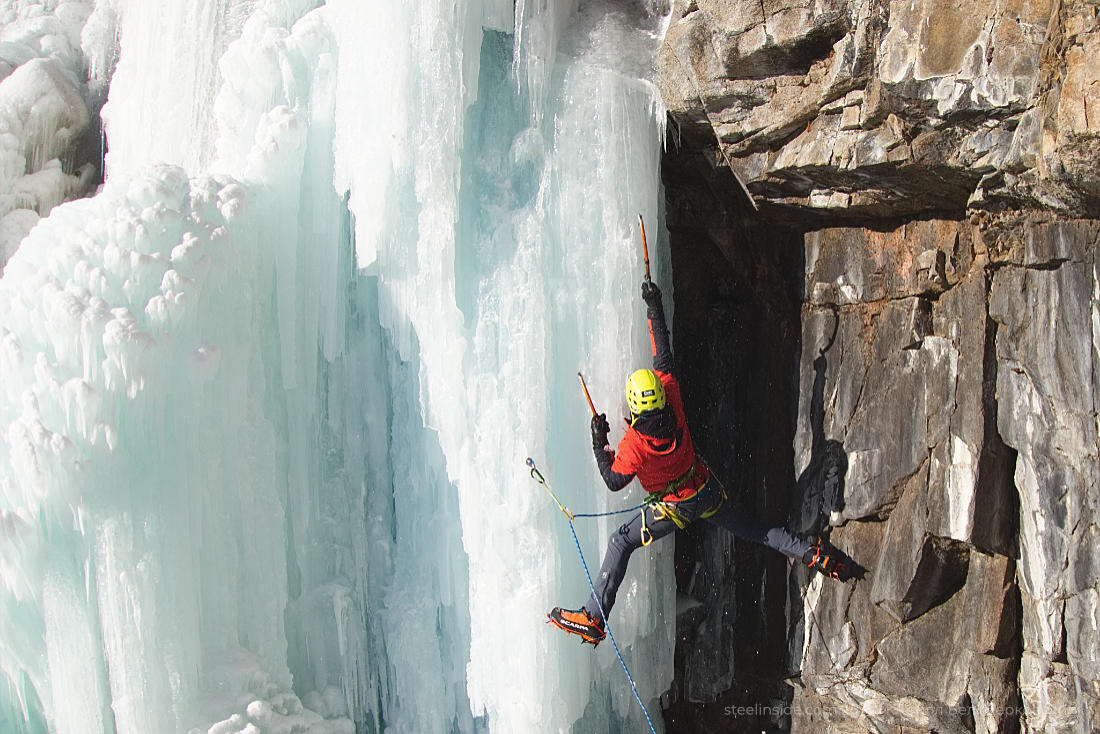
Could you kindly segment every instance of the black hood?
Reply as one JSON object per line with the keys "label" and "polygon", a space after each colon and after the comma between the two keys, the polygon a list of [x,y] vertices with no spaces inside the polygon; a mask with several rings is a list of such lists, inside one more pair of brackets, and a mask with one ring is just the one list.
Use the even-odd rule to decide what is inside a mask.
{"label": "black hood", "polygon": [[658,410],[651,410],[640,414],[633,424],[634,429],[643,435],[664,440],[672,440],[676,435],[676,423],[675,414],[671,405],[667,405],[663,408]]}

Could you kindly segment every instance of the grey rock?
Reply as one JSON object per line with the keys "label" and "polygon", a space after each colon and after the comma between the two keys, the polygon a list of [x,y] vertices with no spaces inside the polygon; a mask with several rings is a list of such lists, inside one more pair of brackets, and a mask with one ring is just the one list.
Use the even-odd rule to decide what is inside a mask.
{"label": "grey rock", "polygon": [[[809,218],[836,221],[945,211],[1055,208],[1066,216],[1096,216],[1100,209],[1100,176],[1094,163],[1100,150],[1100,118],[1088,101],[1100,78],[1095,59],[1100,57],[1100,26],[1092,4],[1079,0],[1058,4],[1048,1],[1011,5],[986,0],[962,6],[942,0],[868,0],[762,3],[746,0],[699,1],[697,11],[674,15],[664,49],[660,87],[673,117],[711,131],[701,144],[718,148],[733,168],[742,168],[741,160],[765,152],[771,154],[769,166],[751,165],[746,182],[754,193]],[[836,102],[857,91],[860,103],[838,108]],[[810,191],[831,191],[830,196],[810,196]]]}
{"label": "grey rock", "polygon": [[[1025,260],[1034,266],[1003,269],[996,274],[989,309],[997,324],[999,429],[1007,444],[1019,451],[1015,479],[1020,496],[1020,581],[1024,596],[1023,646],[1029,664],[1021,667],[1021,684],[1029,717],[1040,715],[1035,703],[1053,694],[1052,688],[1080,691],[1076,703],[1087,720],[1096,718],[1100,675],[1094,655],[1100,641],[1095,620],[1100,617],[1097,566],[1100,550],[1094,540],[1100,494],[1096,392],[1097,314],[1096,226],[1090,223],[1037,229],[1023,250]],[[1064,675],[1051,675],[1055,662],[1068,666]]]}
{"label": "grey rock", "polygon": [[[919,619],[902,626],[877,643],[878,656],[869,678],[874,689],[896,699],[913,697],[927,704],[939,703],[946,707],[957,707],[965,691],[958,668],[967,661],[965,656],[947,655],[928,655],[929,651],[949,649],[954,642],[954,630],[958,627],[963,611],[963,595],[955,595],[949,602],[938,607]],[[964,730],[960,716],[959,721],[950,726],[950,730]],[[909,725],[920,725],[920,721],[910,721]]]}
{"label": "grey rock", "polygon": [[900,622],[908,622],[948,599],[962,587],[967,577],[969,550],[963,543],[932,535],[929,531],[930,514],[922,501],[926,483],[915,481],[891,513],[871,592],[871,599]]}
{"label": "grey rock", "polygon": [[959,644],[979,655],[988,655],[1008,660],[1016,654],[1017,632],[1019,621],[1019,592],[1015,582],[1016,565],[1013,559],[1002,555],[991,555],[973,551],[970,555],[963,601],[965,612],[959,626],[957,637]]}
{"label": "grey rock", "polygon": [[1100,385],[1100,119],[1093,98],[1100,82],[1100,14],[1089,0],[953,3],[942,0],[856,0],[820,3],[701,0],[674,15],[662,53],[676,64],[662,70],[661,89],[694,161],[707,168],[708,196],[743,197],[740,186],[714,186],[716,170],[728,167],[752,194],[754,221],[802,235],[805,251],[793,458],[792,530],[825,536],[867,570],[866,578],[841,587],[797,569],[791,574],[789,668],[797,673],[791,731],[871,731],[1080,732],[1100,730],[1100,424],[1096,385]]}
{"label": "grey rock", "polygon": [[812,303],[854,304],[917,296],[936,295],[968,273],[974,257],[975,237],[973,229],[951,222],[928,221],[911,223],[883,233],[853,228],[817,230],[806,235],[806,290]]}
{"label": "grey rock", "polygon": [[1024,712],[1015,678],[1017,673],[1018,660],[1014,658],[1005,658],[989,655],[970,655],[971,664],[967,674],[967,695],[969,699],[969,718],[973,720],[974,732],[978,734],[998,734],[1019,731],[1019,722]]}
{"label": "grey rock", "polygon": [[[831,532],[834,539],[869,520],[883,528],[868,587],[843,602],[820,596],[803,618],[807,644],[799,661],[804,679],[819,691],[816,711],[843,732],[843,711],[870,706],[878,720],[919,727],[922,720],[948,731],[965,725],[985,731],[1013,731],[1031,704],[1028,694],[1050,697],[1073,686],[1076,707],[1097,677],[1085,651],[1097,641],[1084,619],[1094,618],[1097,581],[1094,524],[1090,519],[1078,534],[1046,532],[1027,524],[1027,498],[1018,493],[1021,462],[1041,462],[1034,472],[1060,487],[1072,479],[1078,488],[1064,495],[1034,491],[1037,514],[1065,527],[1074,517],[1092,513],[1087,470],[1060,466],[1047,458],[1067,450],[1046,445],[1025,424],[1037,408],[1045,429],[1062,422],[1083,465],[1098,444],[1092,389],[1095,370],[1090,330],[1056,347],[1044,326],[1053,317],[1063,333],[1091,326],[1095,304],[1095,227],[1064,222],[980,232],[965,225],[925,222],[894,231],[826,230],[808,234],[800,411],[795,451],[802,505],[793,527]],[[1067,660],[1068,676],[1027,678],[1038,669],[1021,667],[1019,648],[1042,650],[1041,660]],[[894,620],[891,633],[869,632],[852,611],[857,597]],[[915,682],[901,674],[931,648],[955,650]],[[833,699],[853,675],[864,682],[863,698],[840,707]],[[1036,570],[1020,569],[1023,593],[1017,590],[1013,554]],[[920,703],[902,704],[905,689],[920,685]],[[869,678],[860,663],[869,649],[878,660]],[[1021,263],[990,271],[981,266],[992,253],[1000,263]],[[832,630],[814,645],[811,623]],[[1033,394],[1043,371],[1046,399]],[[925,637],[935,630],[947,637],[934,645]],[[957,606],[965,610],[948,616],[940,609]],[[1064,402],[1080,407],[1055,411]]]}

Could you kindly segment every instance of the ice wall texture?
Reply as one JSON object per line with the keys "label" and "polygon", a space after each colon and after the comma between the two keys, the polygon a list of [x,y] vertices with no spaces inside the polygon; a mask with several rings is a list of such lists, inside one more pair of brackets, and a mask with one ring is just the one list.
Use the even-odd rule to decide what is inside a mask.
{"label": "ice wall texture", "polygon": [[[615,506],[588,460],[585,407],[574,374],[583,368],[595,396],[613,415],[623,373],[646,360],[635,216],[646,216],[659,282],[669,274],[660,223],[658,102],[636,63],[659,38],[662,19],[632,5],[387,3],[369,10],[354,2],[97,2],[82,30],[90,90],[106,89],[107,182],[94,197],[58,207],[23,241],[0,282],[1,467],[0,716],[5,732],[528,731],[640,725],[641,716],[609,650],[593,655],[542,624],[553,603],[580,604],[587,592],[567,527],[526,476],[524,458],[535,456],[563,498],[578,510]],[[651,702],[671,679],[671,548],[637,558],[613,620],[644,697]],[[611,527],[597,521],[581,529],[585,552],[598,556]]]}
{"label": "ice wall texture", "polygon": [[94,106],[85,81],[85,59],[81,49],[81,33],[94,6],[91,0],[45,3],[28,0],[9,0],[0,5],[0,268],[5,263],[28,231],[55,206],[67,200],[85,195],[94,185],[96,171],[81,146],[87,142]]}

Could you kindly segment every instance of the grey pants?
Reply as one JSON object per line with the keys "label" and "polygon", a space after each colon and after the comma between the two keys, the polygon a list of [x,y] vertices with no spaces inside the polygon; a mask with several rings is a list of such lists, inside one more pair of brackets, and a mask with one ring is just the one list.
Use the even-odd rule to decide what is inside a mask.
{"label": "grey pants", "polygon": [[[584,607],[590,616],[599,620],[601,605],[604,613],[609,616],[619,587],[624,579],[630,555],[642,545],[643,514],[641,512],[622,526],[610,537],[599,575],[594,582],[595,594]],[[767,527],[745,511],[734,501],[728,499],[718,512],[704,521],[722,528],[738,537],[769,547],[799,561],[812,546],[809,542],[793,535],[782,527]],[[702,491],[694,497],[676,504],[677,511],[685,520],[694,521],[712,506],[717,498],[708,491]],[[667,517],[657,518],[651,508],[644,508],[646,537],[655,541],[677,530],[675,522]],[[712,485],[716,495],[718,490]]]}

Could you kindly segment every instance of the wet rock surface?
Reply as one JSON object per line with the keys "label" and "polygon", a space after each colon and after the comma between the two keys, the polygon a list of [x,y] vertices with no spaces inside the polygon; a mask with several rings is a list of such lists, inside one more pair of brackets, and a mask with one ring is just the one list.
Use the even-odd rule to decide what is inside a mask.
{"label": "wet rock surface", "polygon": [[[796,533],[823,536],[867,572],[844,585],[792,568],[780,602],[770,555],[739,542],[727,549],[682,542],[682,568],[719,556],[732,572],[708,574],[729,591],[682,579],[681,591],[703,602],[680,622],[681,666],[669,731],[940,732],[1079,732],[1100,730],[1100,429],[1096,391],[1100,374],[1100,114],[1100,4],[1080,1],[1024,3],[990,0],[963,6],[938,0],[782,2],[676,1],[659,66],[673,137],[664,165],[676,283],[675,349],[690,377],[685,393],[708,451],[738,457],[724,467],[753,511],[783,515]],[[734,635],[721,679],[692,667],[693,651],[709,643],[701,620],[719,608]],[[754,717],[730,717],[755,695]],[[786,621],[782,639],[776,638],[776,616]],[[785,648],[786,664],[767,662]]]}

